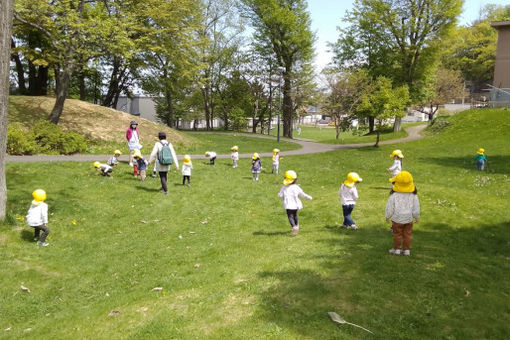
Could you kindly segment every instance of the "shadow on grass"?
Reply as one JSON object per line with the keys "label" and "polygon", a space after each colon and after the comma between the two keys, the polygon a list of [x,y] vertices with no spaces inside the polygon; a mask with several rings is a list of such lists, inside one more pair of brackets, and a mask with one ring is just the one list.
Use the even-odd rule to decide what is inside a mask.
{"label": "shadow on grass", "polygon": [[290,235],[290,229],[289,231],[283,232],[284,231],[274,232],[269,232],[259,231],[253,232],[253,235],[256,236],[277,236],[286,235]]}
{"label": "shadow on grass", "polygon": [[136,188],[143,191],[152,192],[158,192],[161,190],[158,188],[153,188],[147,187],[142,185],[144,184],[138,184]]}
{"label": "shadow on grass", "polygon": [[[476,161],[475,163],[474,157],[425,157],[419,159],[428,163],[434,163],[442,166],[455,167],[461,169],[471,170],[475,172],[477,171]],[[488,161],[486,164],[486,168],[484,171],[480,171],[480,174],[494,173],[501,174],[507,174],[510,170],[510,156],[500,155],[493,155],[488,157]]]}
{"label": "shadow on grass", "polygon": [[20,234],[20,238],[25,241],[30,242],[37,242],[35,241],[34,240],[34,232],[32,227],[31,230],[29,230],[25,228],[23,228]]}

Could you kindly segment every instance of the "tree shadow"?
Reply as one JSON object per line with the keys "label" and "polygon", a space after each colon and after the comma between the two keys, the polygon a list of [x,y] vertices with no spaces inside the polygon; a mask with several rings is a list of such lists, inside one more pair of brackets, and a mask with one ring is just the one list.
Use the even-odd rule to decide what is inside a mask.
{"label": "tree shadow", "polygon": [[493,173],[502,174],[506,174],[510,172],[510,156],[502,155],[492,155],[488,157],[488,161],[484,171],[477,171],[476,161],[474,160],[474,156],[458,157],[423,157],[418,159],[425,162],[432,163],[443,166],[454,167],[461,169],[470,170],[474,172],[479,172],[480,174]]}
{"label": "tree shadow", "polygon": [[252,233],[252,235],[257,236],[277,236],[286,235],[290,235],[290,229],[289,231],[283,232],[284,231],[273,232],[257,231]]}

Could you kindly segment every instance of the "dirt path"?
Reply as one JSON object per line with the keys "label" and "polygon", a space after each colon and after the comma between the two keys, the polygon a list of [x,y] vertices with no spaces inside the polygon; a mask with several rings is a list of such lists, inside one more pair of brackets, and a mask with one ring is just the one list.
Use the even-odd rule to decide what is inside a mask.
{"label": "dirt path", "polygon": [[[351,144],[325,144],[303,139],[281,139],[283,140],[296,143],[301,145],[300,149],[288,151],[283,151],[279,154],[283,156],[311,154],[319,153],[342,149],[350,149],[371,146],[375,143]],[[89,161],[93,161],[106,159],[111,155],[45,155],[23,156],[14,156],[6,155],[6,162],[51,162],[74,161],[82,162]],[[407,142],[423,138],[421,132],[428,126],[425,124],[406,128],[405,130],[409,135],[403,138],[379,142],[380,145],[394,144]],[[275,140],[275,137],[262,135],[250,134],[239,134],[247,137],[271,139]],[[251,158],[252,154],[240,154],[239,158]],[[273,153],[260,153],[261,157],[271,157]],[[204,155],[191,155],[192,159],[202,159]],[[230,158],[230,154],[218,155],[217,158]],[[127,155],[122,155],[120,161],[128,161]],[[177,158],[182,159],[182,154]]]}

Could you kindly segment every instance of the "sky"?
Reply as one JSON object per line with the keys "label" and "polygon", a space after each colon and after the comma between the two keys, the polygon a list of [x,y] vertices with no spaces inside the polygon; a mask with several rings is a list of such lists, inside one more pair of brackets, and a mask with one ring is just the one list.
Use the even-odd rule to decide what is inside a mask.
{"label": "sky", "polygon": [[[315,44],[316,51],[315,64],[317,70],[319,71],[327,65],[331,60],[332,54],[328,52],[327,42],[336,42],[338,35],[337,26],[343,26],[342,20],[347,10],[351,10],[353,5],[354,0],[308,0],[308,8],[311,15],[312,23],[312,29],[316,34],[317,40]],[[480,9],[489,4],[508,5],[510,0],[464,0],[463,12],[459,18],[460,25],[467,25],[471,23],[479,17]]]}

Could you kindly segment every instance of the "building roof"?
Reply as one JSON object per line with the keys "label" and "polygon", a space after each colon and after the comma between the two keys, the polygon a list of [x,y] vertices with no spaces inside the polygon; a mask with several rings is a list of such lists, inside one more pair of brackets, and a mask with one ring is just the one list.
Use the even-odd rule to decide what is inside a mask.
{"label": "building roof", "polygon": [[491,23],[491,26],[497,29],[497,28],[504,27],[510,27],[510,21],[508,20],[506,21],[496,21]]}

